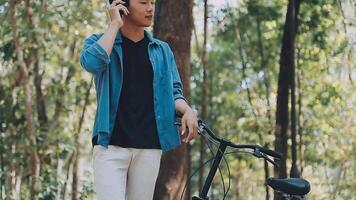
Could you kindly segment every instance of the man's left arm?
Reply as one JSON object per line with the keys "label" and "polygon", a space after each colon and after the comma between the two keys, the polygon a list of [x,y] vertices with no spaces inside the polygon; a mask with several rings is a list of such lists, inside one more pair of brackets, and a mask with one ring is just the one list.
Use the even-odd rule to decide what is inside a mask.
{"label": "man's left arm", "polygon": [[173,93],[175,104],[175,109],[183,115],[181,121],[182,125],[180,130],[182,135],[185,133],[187,128],[188,128],[188,136],[183,139],[182,141],[184,142],[188,142],[195,138],[198,132],[198,124],[197,115],[195,111],[187,104],[186,100],[183,95],[183,88],[177,67],[174,57],[173,53],[169,46],[168,45],[170,56],[170,61],[172,74],[173,84]]}

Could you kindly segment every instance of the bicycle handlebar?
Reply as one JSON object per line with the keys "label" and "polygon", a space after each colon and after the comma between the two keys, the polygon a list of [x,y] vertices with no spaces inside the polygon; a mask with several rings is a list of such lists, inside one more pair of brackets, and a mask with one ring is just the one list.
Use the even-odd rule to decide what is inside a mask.
{"label": "bicycle handlebar", "polygon": [[[283,157],[283,154],[279,152],[275,151],[262,147],[258,145],[242,144],[236,144],[230,141],[223,138],[218,137],[201,119],[198,119],[198,121],[199,129],[202,131],[199,131],[199,134],[203,134],[204,130],[208,133],[208,135],[216,141],[220,142],[220,143],[224,142],[228,146],[238,149],[245,148],[252,149],[256,152],[257,150],[259,154],[259,152],[275,158],[280,159]],[[181,118],[182,116],[182,114],[181,113],[177,113],[177,117]],[[180,122],[176,122],[176,125],[182,126]],[[256,156],[260,157],[264,157],[261,155],[256,154]]]}
{"label": "bicycle handlebar", "polygon": [[260,147],[260,151],[265,154],[275,158],[282,159],[283,155],[282,153],[275,151],[262,147]]}
{"label": "bicycle handlebar", "polygon": [[201,120],[198,120],[199,126],[203,129],[215,140],[221,142],[226,142],[228,147],[229,146],[235,148],[247,148],[255,150],[257,149],[261,152],[267,155],[275,158],[280,159],[282,158],[282,154],[279,152],[274,151],[260,146],[259,145],[241,144],[236,144],[232,142],[219,137],[215,135],[213,131],[209,129],[205,123]]}

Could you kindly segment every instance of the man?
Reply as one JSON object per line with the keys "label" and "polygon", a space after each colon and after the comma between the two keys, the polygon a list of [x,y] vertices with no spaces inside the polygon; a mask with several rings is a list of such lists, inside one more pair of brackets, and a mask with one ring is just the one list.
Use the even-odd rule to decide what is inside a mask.
{"label": "man", "polygon": [[182,140],[187,143],[196,136],[198,131],[197,117],[194,111],[187,104],[182,94],[182,86],[173,54],[168,44],[152,37],[144,28],[152,25],[155,6],[153,0],[132,0],[127,3],[121,0],[115,0],[110,5],[108,9],[110,20],[108,28],[104,34],[95,34],[86,39],[80,58],[81,65],[87,71],[93,74],[94,78],[97,98],[97,110],[93,130],[93,153],[94,185],[98,200],[145,200],[152,199],[159,168],[162,151],[166,151],[176,148],[180,143],[180,136],[174,124],[175,120],[175,111],[183,113],[181,134],[188,130],[188,135]]}

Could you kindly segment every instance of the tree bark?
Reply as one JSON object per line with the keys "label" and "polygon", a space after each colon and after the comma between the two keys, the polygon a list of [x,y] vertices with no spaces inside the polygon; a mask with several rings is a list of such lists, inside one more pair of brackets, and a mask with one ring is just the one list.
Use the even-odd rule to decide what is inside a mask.
{"label": "tree bark", "polygon": [[296,177],[294,178],[300,177],[300,175],[297,164],[297,137],[297,128],[296,130],[297,122],[296,124],[297,119],[296,108],[296,104],[295,77],[295,68],[294,66],[291,70],[290,80],[291,98],[291,142],[292,140],[291,151],[292,163],[290,173],[290,177]]}
{"label": "tree bark", "polygon": [[[297,105],[296,98],[296,83],[295,85],[296,79],[296,67],[293,67],[293,69],[291,69],[290,90],[291,88],[291,137],[292,143],[291,150],[292,160],[292,164],[290,172],[290,177],[296,177],[296,178],[300,177],[300,174],[297,163],[298,158],[297,155],[297,151],[299,148],[299,146],[297,146],[297,114],[296,110]],[[297,68],[299,65],[299,56],[298,58],[299,53],[297,49]],[[299,106],[301,106],[300,103]],[[301,110],[298,111],[301,112]]]}
{"label": "tree bark", "polygon": [[24,53],[20,41],[19,34],[17,28],[17,21],[15,13],[16,11],[16,1],[11,1],[10,5],[11,9],[10,13],[12,26],[13,38],[15,45],[16,54],[17,58],[17,64],[19,65],[21,74],[23,87],[25,98],[25,113],[28,139],[30,143],[29,151],[31,155],[31,169],[32,173],[31,182],[31,199],[36,199],[38,198],[36,194],[39,190],[40,186],[39,178],[40,170],[40,159],[37,150],[37,146],[33,121],[32,106],[32,97],[30,85],[29,80],[29,76],[28,67],[24,60]]}
{"label": "tree bark", "polygon": [[[208,84],[207,67],[208,60],[207,55],[207,38],[208,32],[207,28],[208,16],[208,0],[204,0],[204,38],[202,51],[201,58],[203,71],[203,75],[201,87],[201,117],[203,121],[207,121],[208,116],[207,111],[207,88]],[[202,166],[205,160],[206,148],[205,139],[202,137],[200,137],[200,153],[199,166]],[[204,182],[204,169],[206,168],[202,168],[199,172],[198,187],[199,185],[199,192],[202,191],[203,186]]]}
{"label": "tree bark", "polygon": [[80,152],[81,144],[82,142],[81,131],[84,120],[86,109],[89,103],[90,92],[93,84],[93,80],[91,80],[89,86],[86,91],[84,104],[83,107],[80,118],[79,122],[78,127],[77,133],[75,137],[75,141],[76,147],[74,155],[73,171],[72,188],[72,200],[77,200],[79,199],[78,190],[79,182],[78,171]]}
{"label": "tree bark", "polygon": [[[190,93],[190,45],[193,23],[192,11],[193,5],[193,0],[182,0],[178,1],[174,0],[160,0],[156,2],[156,9],[154,31],[154,35],[158,38],[168,42],[170,45],[174,53],[184,88],[184,94],[187,99],[189,99]],[[163,154],[161,162],[161,166],[156,186],[154,199],[174,200],[179,199],[182,193],[189,174],[190,174],[190,149],[189,144],[182,144],[179,148]],[[190,196],[189,184],[185,193],[183,199],[188,199]]]}
{"label": "tree bark", "polygon": [[[44,127],[44,126],[48,121],[44,96],[42,90],[42,81],[43,73],[39,75],[39,68],[40,64],[39,55],[39,47],[38,47],[34,45],[30,48],[29,53],[30,51],[28,58],[25,58],[25,59],[27,66],[32,66],[33,63],[34,65],[33,71],[34,73],[34,82],[36,98],[36,102],[37,110],[38,120],[40,124],[40,128]],[[34,44],[40,45],[40,41],[38,37],[38,33],[35,33],[36,25],[33,15],[33,8],[32,8],[30,0],[26,0],[25,3],[25,11],[30,30],[30,37],[32,41],[30,41]]]}
{"label": "tree bark", "polygon": [[[280,165],[278,169],[274,167],[274,172],[276,177],[283,178],[287,178],[287,170],[286,166],[287,156],[287,141],[288,137],[287,133],[288,127],[288,122],[289,118],[288,113],[289,91],[290,87],[291,71],[295,68],[294,61],[295,46],[294,46],[297,28],[297,17],[299,10],[300,0],[289,0],[284,29],[282,41],[282,48],[280,56],[280,68],[278,84],[277,101],[276,119],[275,142],[275,150],[280,152],[283,154],[283,158],[280,161]],[[275,191],[275,200],[281,199],[281,196]]]}
{"label": "tree bark", "polygon": [[14,196],[14,200],[19,200],[23,199],[21,197],[21,187],[23,175],[23,167],[21,166],[19,170],[18,168],[18,174],[17,172],[14,188],[15,189]]}
{"label": "tree bark", "polygon": [[67,185],[70,179],[69,178],[71,170],[71,167],[73,163],[74,155],[75,153],[74,152],[70,154],[67,164],[66,169],[66,176],[65,181],[63,187],[63,200],[66,200],[67,198]]}
{"label": "tree bark", "polygon": [[39,61],[37,61],[34,66],[34,82],[36,94],[36,98],[37,110],[38,118],[40,125],[40,127],[44,127],[48,120],[46,109],[44,96],[42,90],[42,78],[44,73],[40,74],[39,73],[39,65],[40,65]]}

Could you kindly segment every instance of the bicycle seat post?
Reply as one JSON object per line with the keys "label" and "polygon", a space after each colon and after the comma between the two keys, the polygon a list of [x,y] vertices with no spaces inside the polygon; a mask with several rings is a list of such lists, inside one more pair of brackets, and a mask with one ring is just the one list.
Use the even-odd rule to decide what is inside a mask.
{"label": "bicycle seat post", "polygon": [[224,140],[223,139],[220,143],[219,148],[215,156],[214,161],[208,175],[206,179],[202,190],[199,196],[200,197],[194,197],[191,199],[196,200],[208,200],[208,199],[207,195],[214,177],[219,166],[227,146],[228,146],[228,142]]}

